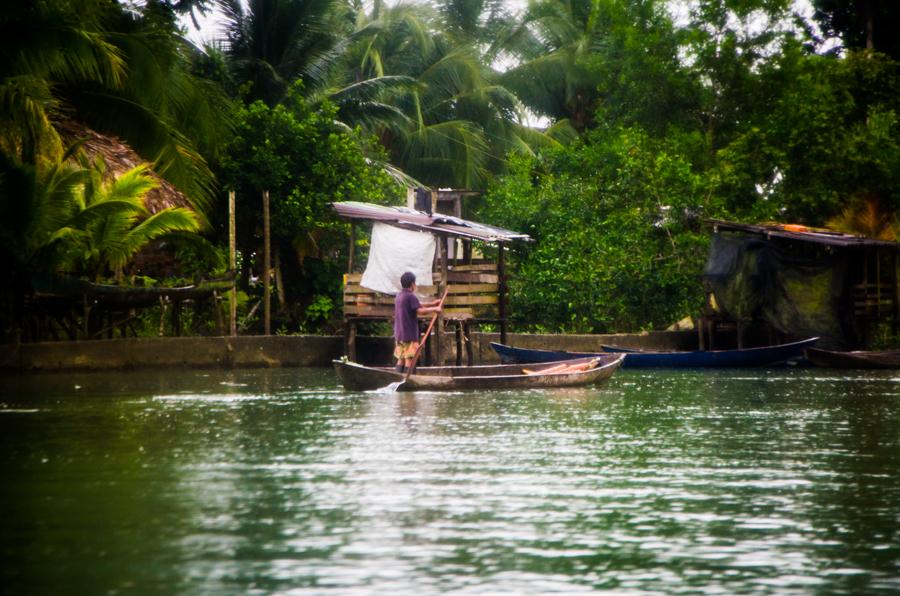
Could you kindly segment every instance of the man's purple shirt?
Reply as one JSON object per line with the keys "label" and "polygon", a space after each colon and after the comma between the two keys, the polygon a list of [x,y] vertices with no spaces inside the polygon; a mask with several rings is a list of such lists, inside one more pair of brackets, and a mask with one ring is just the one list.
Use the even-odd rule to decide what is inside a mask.
{"label": "man's purple shirt", "polygon": [[417,310],[422,305],[417,297],[411,290],[404,289],[396,296],[394,308],[394,336],[397,342],[401,342],[414,341],[419,339],[419,332],[417,314]]}

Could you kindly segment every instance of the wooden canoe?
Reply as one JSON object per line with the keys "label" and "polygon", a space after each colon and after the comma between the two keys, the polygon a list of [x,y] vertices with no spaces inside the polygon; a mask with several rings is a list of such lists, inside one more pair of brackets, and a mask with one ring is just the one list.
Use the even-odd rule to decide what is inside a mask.
{"label": "wooden canoe", "polygon": [[[804,357],[804,349],[812,346],[819,338],[811,338],[805,340],[779,345],[754,348],[711,351],[646,351],[603,345],[604,353],[625,353],[624,368],[654,367],[699,368],[757,367],[782,364],[790,360],[798,360]],[[492,342],[491,346],[500,356],[503,362],[529,363],[590,357],[598,353],[554,351],[518,348]]]}
{"label": "wooden canoe", "polygon": [[[517,364],[505,365],[419,367],[398,387],[398,391],[426,390],[431,391],[484,389],[525,389],[582,386],[606,380],[620,367],[625,355],[602,354],[590,358],[544,363],[526,367]],[[341,384],[348,390],[370,390],[388,387],[403,380],[406,375],[388,367],[370,367],[344,360],[334,360],[333,364]],[[574,372],[549,372],[542,375],[541,370],[553,368],[562,364],[571,365],[584,364],[596,361],[596,366],[587,370]],[[526,370],[533,372],[527,375]]]}
{"label": "wooden canoe", "polygon": [[831,351],[809,347],[806,351],[806,358],[816,366],[831,368],[860,369],[900,369],[900,351]]}

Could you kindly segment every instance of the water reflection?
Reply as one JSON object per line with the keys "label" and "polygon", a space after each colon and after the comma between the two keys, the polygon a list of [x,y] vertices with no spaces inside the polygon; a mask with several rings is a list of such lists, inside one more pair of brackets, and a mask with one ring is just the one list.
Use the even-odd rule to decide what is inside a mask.
{"label": "water reflection", "polygon": [[0,583],[13,592],[93,591],[267,592],[292,590],[419,593],[454,591],[533,593],[551,591],[681,592],[728,593],[893,591],[900,587],[900,379],[893,375],[800,370],[695,372],[622,371],[605,387],[545,391],[371,394],[342,392],[329,370],[268,370],[190,373],[24,377],[0,379],[0,454],[3,566]]}

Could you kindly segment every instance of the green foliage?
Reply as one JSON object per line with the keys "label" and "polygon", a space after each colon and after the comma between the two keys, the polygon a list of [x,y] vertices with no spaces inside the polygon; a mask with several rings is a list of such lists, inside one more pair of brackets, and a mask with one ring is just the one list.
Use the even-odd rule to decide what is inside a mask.
{"label": "green foliage", "polygon": [[897,350],[900,346],[900,327],[897,323],[896,317],[890,316],[881,320],[875,325],[871,333],[871,337],[868,345],[869,349],[876,350]]}
{"label": "green foliage", "polygon": [[702,299],[697,277],[704,261],[707,236],[696,227],[696,217],[716,210],[705,197],[703,179],[692,171],[682,147],[654,140],[637,128],[590,133],[583,144],[538,158],[516,159],[509,175],[491,188],[480,218],[531,234],[537,242],[515,252],[512,258],[517,276],[511,283],[512,308],[516,323],[541,331],[596,332],[629,331],[666,325],[696,311]]}
{"label": "green foliage", "polygon": [[313,298],[305,313],[305,320],[300,329],[306,331],[320,329],[322,326],[330,321],[335,313],[335,302],[332,297],[318,294],[313,297]]}
{"label": "green foliage", "polygon": [[[213,163],[222,186],[238,191],[238,242],[245,281],[261,254],[261,192],[270,191],[274,257],[287,298],[275,325],[288,331],[331,328],[337,309],[347,236],[328,206],[334,200],[398,202],[402,192],[387,176],[414,178],[428,185],[480,188],[496,175],[478,219],[529,232],[538,241],[514,253],[513,311],[520,323],[549,330],[606,331],[658,327],[696,311],[706,235],[696,219],[709,216],[745,221],[778,220],[820,225],[860,202],[878,203],[888,222],[900,207],[900,72],[891,25],[899,12],[885,3],[814,0],[817,21],[844,40],[845,50],[817,56],[820,42],[800,26],[789,0],[698,0],[676,24],[661,0],[535,0],[517,17],[497,0],[442,0],[430,5],[371,6],[327,0],[222,0],[229,44],[201,53],[180,38],[175,14],[207,10],[214,0],[166,0],[134,4],[92,0],[75,2],[13,2],[0,19],[0,246],[15,271],[66,269],[100,277],[124,268],[133,248],[166,230],[166,242],[178,246],[188,275],[199,277],[223,270],[222,250],[200,242],[192,232],[171,233],[194,225],[184,212],[149,219],[137,203],[117,196],[138,196],[146,182],[138,172],[109,189],[98,172],[62,162],[63,147],[53,122],[68,117],[126,140],[203,212],[217,193],[208,163]],[[524,126],[525,108],[549,121],[540,129]],[[255,325],[257,297],[252,296],[242,317]],[[222,228],[225,209],[208,212]],[[226,95],[248,99],[247,105],[231,104]]]}
{"label": "green foliage", "polygon": [[148,174],[146,166],[139,166],[111,180],[107,178],[105,165],[102,159],[90,164],[82,157],[80,167],[63,162],[44,172],[29,175],[28,193],[15,197],[15,202],[5,196],[3,211],[14,219],[6,221],[15,224],[2,235],[4,250],[18,268],[45,273],[62,271],[98,279],[110,273],[119,273],[135,254],[154,240],[174,232],[197,232],[199,225],[196,216],[185,208],[169,208],[150,215],[143,206],[143,196],[157,184]]}
{"label": "green foliage", "polygon": [[286,103],[271,108],[259,100],[239,109],[236,115],[236,134],[221,163],[221,178],[226,186],[236,190],[238,246],[247,255],[261,255],[262,213],[262,190],[269,190],[273,252],[278,255],[285,282],[288,303],[282,306],[283,314],[301,322],[303,315],[293,312],[297,307],[310,303],[318,293],[338,299],[347,242],[347,225],[338,221],[329,205],[333,202],[353,200],[380,203],[395,201],[403,191],[367,155],[380,153],[357,131],[349,131],[335,123],[336,109],[327,102],[314,108],[294,93]]}
{"label": "green foliage", "polygon": [[[729,208],[735,215],[752,220],[779,219],[820,225],[839,212],[849,200],[860,195],[877,197],[892,210],[900,207],[900,127],[896,118],[900,110],[900,86],[897,64],[875,54],[851,55],[840,61],[824,57],[791,55],[786,52],[778,59],[780,85],[766,111],[740,125],[733,137],[718,153],[713,177],[718,181],[717,193],[726,199]],[[783,82],[785,70],[790,76],[790,83]]]}
{"label": "green foliage", "polygon": [[330,217],[330,202],[356,200],[383,203],[389,194],[398,192],[384,173],[371,166],[364,151],[367,147],[358,134],[340,129],[334,124],[335,108],[327,104],[316,110],[294,95],[292,102],[271,108],[258,101],[238,110],[236,116],[236,135],[223,158],[221,178],[226,186],[238,191],[239,212],[252,215],[253,228],[260,224],[260,193],[269,189],[272,203],[273,235],[289,239],[318,230],[334,230],[334,218]]}
{"label": "green foliage", "polygon": [[214,157],[213,147],[227,137],[227,102],[218,88],[190,74],[187,44],[180,38],[172,11],[153,1],[137,9],[106,1],[60,2],[41,0],[10,5],[0,16],[0,36],[4,39],[0,60],[0,150],[26,165],[58,162],[63,147],[55,128],[58,120],[75,120],[100,132],[120,136],[147,161],[153,163],[156,172],[180,189],[202,217],[213,196],[213,177],[200,150]]}
{"label": "green foliage", "polygon": [[500,79],[531,110],[556,122],[564,119],[580,132],[614,118],[617,122],[641,120],[645,125],[662,129],[672,120],[686,119],[697,102],[697,91],[688,72],[679,64],[679,34],[673,26],[663,3],[657,1],[625,2],[614,0],[538,0],[531,3],[506,44],[506,49],[518,58],[518,63],[501,75]]}
{"label": "green foliage", "polygon": [[460,20],[466,20],[474,7],[462,1],[453,6],[448,1],[437,14],[425,5],[401,4],[368,17],[348,47],[342,70],[334,79],[351,90],[356,82],[389,79],[395,82],[364,103],[366,111],[379,118],[359,120],[360,109],[351,111],[352,102],[341,101],[341,116],[354,116],[377,135],[394,164],[424,185],[475,188],[483,184],[488,174],[502,169],[505,155],[510,150],[525,150],[539,134],[527,135],[515,120],[519,110],[516,98],[504,87],[497,85],[486,58],[479,51],[489,44],[476,44],[472,38],[478,31],[469,31],[470,35],[457,35]]}

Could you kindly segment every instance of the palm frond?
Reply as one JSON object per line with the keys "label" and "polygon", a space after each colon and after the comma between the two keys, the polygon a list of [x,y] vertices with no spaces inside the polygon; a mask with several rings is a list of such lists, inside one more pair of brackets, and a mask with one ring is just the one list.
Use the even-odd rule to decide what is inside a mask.
{"label": "palm frond", "polygon": [[134,202],[137,206],[143,209],[143,198],[146,193],[158,186],[157,182],[148,174],[149,167],[145,164],[136,167],[118,176],[112,184],[108,185],[104,198],[105,201],[114,201],[118,200],[125,201],[129,200]]}
{"label": "palm frond", "polygon": [[880,200],[872,195],[854,200],[837,216],[830,219],[826,224],[831,229],[845,233],[860,235],[870,238],[880,240],[895,241],[897,237],[898,226],[895,214],[883,208]]}
{"label": "palm frond", "polygon": [[431,186],[444,185],[455,186],[463,188],[474,188],[486,178],[485,164],[489,156],[488,147],[483,132],[470,122],[464,121],[445,121],[421,127],[407,134],[402,163],[406,171],[429,182]]}
{"label": "palm frond", "polygon": [[111,249],[108,254],[108,264],[114,270],[123,268],[134,255],[143,247],[150,242],[172,232],[195,232],[199,230],[200,225],[193,211],[183,208],[170,208],[161,211],[144,220],[132,229],[123,237],[123,241]]}

